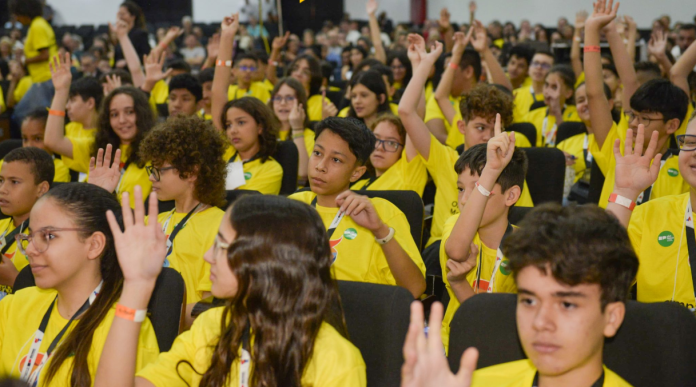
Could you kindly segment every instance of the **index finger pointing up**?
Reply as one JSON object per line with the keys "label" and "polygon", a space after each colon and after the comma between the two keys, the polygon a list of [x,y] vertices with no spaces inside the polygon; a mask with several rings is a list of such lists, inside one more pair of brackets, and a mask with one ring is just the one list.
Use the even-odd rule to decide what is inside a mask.
{"label": "index finger pointing up", "polygon": [[496,136],[502,133],[501,122],[501,118],[499,113],[497,113],[496,116],[494,129],[494,133]]}

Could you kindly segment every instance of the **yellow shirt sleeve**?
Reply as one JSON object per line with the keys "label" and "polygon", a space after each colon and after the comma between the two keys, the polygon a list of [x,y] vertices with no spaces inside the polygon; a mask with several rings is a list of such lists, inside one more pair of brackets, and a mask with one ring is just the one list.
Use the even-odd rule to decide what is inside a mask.
{"label": "yellow shirt sleeve", "polygon": [[263,194],[278,195],[281,187],[283,175],[283,170],[279,163],[270,157],[264,164],[258,159],[243,165],[246,184],[237,188],[239,189],[260,191]]}
{"label": "yellow shirt sleeve", "polygon": [[23,97],[32,85],[33,83],[30,76],[25,76],[20,80],[15,89],[14,93],[14,97],[15,103],[18,103]]}
{"label": "yellow shirt sleeve", "polygon": [[[322,121],[322,112],[323,108],[322,103],[322,95],[318,94],[319,95],[314,95],[310,97],[307,101],[307,111],[308,117],[310,121]],[[327,97],[326,100],[327,102],[331,102]]]}
{"label": "yellow shirt sleeve", "polygon": [[2,114],[6,109],[6,105],[4,99],[4,93],[1,86],[0,87],[0,114]]}
{"label": "yellow shirt sleeve", "polygon": [[62,159],[65,166],[78,172],[85,173],[89,173],[89,166],[91,155],[91,148],[94,142],[94,138],[74,138],[68,137],[73,146],[73,158],[63,157]]}
{"label": "yellow shirt sleeve", "polygon": [[61,159],[55,158],[54,161],[54,167],[55,171],[54,178],[54,182],[70,182],[70,174],[69,170],[65,165]]}

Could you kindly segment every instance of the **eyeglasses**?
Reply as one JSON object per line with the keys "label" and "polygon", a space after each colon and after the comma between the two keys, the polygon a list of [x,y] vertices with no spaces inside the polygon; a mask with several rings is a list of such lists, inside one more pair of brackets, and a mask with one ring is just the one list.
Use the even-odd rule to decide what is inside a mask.
{"label": "eyeglasses", "polygon": [[225,243],[219,240],[219,236],[216,236],[215,240],[214,241],[213,252],[213,256],[217,258],[222,251],[224,251],[228,250],[231,245],[230,243]]}
{"label": "eyeglasses", "polygon": [[551,64],[546,63],[542,62],[534,61],[531,63],[531,67],[540,67],[545,70],[550,70],[551,66]]}
{"label": "eyeglasses", "polygon": [[399,147],[403,147],[403,144],[401,144],[395,141],[377,139],[375,145],[375,149],[377,149],[381,146],[384,151],[389,152],[397,152],[399,148]]}
{"label": "eyeglasses", "polygon": [[678,135],[676,137],[679,148],[682,151],[692,151],[696,150],[696,135]]}
{"label": "eyeglasses", "polygon": [[246,71],[253,72],[257,70],[257,67],[251,66],[241,66],[240,65],[239,70],[246,72]]}
{"label": "eyeglasses", "polygon": [[175,167],[171,166],[162,168],[158,168],[153,166],[147,166],[145,167],[147,175],[154,175],[155,179],[155,181],[159,182],[161,177],[161,172],[173,169],[175,169]]}
{"label": "eyeglasses", "polygon": [[45,228],[30,232],[28,235],[22,234],[15,235],[15,239],[19,250],[23,255],[27,256],[26,250],[31,242],[38,253],[42,253],[48,250],[49,242],[56,236],[52,233],[68,231],[85,232],[90,232],[90,230],[75,228]]}
{"label": "eyeglasses", "polygon": [[391,68],[393,71],[404,70],[405,68],[405,66],[401,65],[395,65],[391,66]]}
{"label": "eyeglasses", "polygon": [[296,99],[296,97],[292,96],[286,96],[284,97],[280,96],[276,96],[271,100],[276,103],[280,103],[284,102],[289,104],[293,103]]}
{"label": "eyeglasses", "polygon": [[645,128],[649,126],[651,122],[656,121],[662,120],[662,118],[651,118],[642,116],[631,111],[630,111],[625,112],[625,113],[628,119],[628,123],[633,122],[634,119],[638,119],[638,124],[643,124]]}

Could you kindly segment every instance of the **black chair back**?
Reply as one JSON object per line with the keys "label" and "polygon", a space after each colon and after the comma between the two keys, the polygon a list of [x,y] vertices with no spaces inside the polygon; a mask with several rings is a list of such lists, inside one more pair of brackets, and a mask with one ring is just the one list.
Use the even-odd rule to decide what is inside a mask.
{"label": "black chair back", "polygon": [[350,341],[359,349],[366,365],[367,381],[367,386],[396,387],[400,386],[400,372],[403,361],[403,345],[409,325],[410,307],[413,297],[407,290],[401,287],[346,281],[337,281]]}
{"label": "black chair back", "polygon": [[424,218],[425,214],[424,207],[421,197],[414,191],[386,190],[382,191],[376,190],[361,190],[355,192],[373,198],[377,197],[387,200],[393,204],[404,213],[409,223],[412,236],[417,246],[421,247]]}
{"label": "black chair back", "polygon": [[519,148],[526,152],[528,160],[528,168],[526,179],[534,204],[537,205],[547,202],[554,202],[561,203],[563,198],[563,192],[565,177],[565,156],[561,150],[554,148]]}
{"label": "black chair back", "polygon": [[[696,368],[692,365],[696,357],[696,319],[686,308],[672,303],[656,303],[648,304],[629,301],[626,305],[626,314],[622,326],[614,337],[605,340],[604,353],[604,364],[635,387],[662,386],[696,386]],[[451,323],[449,354],[449,365],[454,372],[458,371],[461,356],[466,348],[473,346],[479,350],[478,369],[494,365],[526,358],[519,342],[516,324],[516,314],[517,296],[513,294],[479,294],[464,302],[456,313]]]}
{"label": "black chair back", "polygon": [[21,148],[22,146],[22,140],[20,139],[10,139],[0,142],[0,159],[4,159],[9,152],[17,148]]}
{"label": "black chair back", "polygon": [[529,110],[530,112],[537,109],[541,108],[545,108],[546,106],[545,102],[543,100],[541,101],[536,101],[531,105]]}
{"label": "black chair back", "polygon": [[507,131],[514,131],[523,134],[529,141],[532,147],[536,147],[537,136],[537,132],[536,128],[533,124],[524,122],[522,123],[515,123],[504,129]]}
{"label": "black chair back", "polygon": [[588,196],[588,203],[598,204],[600,199],[605,180],[605,177],[601,170],[596,162],[593,162],[591,170],[589,191]]}
{"label": "black chair back", "polygon": [[558,145],[563,141],[576,135],[581,134],[587,133],[587,130],[585,124],[581,122],[562,122],[558,127],[556,137],[556,144]]}
{"label": "black chair back", "polygon": [[283,170],[283,176],[280,191],[280,195],[286,196],[295,192],[297,188],[298,167],[299,163],[299,156],[297,148],[292,141],[279,141],[273,158],[280,164]]}

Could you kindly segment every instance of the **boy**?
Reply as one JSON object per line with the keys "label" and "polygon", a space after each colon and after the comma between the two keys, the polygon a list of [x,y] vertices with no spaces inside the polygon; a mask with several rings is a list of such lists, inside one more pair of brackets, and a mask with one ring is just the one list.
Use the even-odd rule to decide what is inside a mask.
{"label": "boy", "polygon": [[168,110],[167,106],[169,94],[169,83],[173,77],[183,74],[190,74],[191,70],[190,65],[183,60],[174,60],[167,64],[167,70],[163,74],[156,70],[153,73],[157,76],[148,76],[148,64],[153,61],[159,63],[153,53],[145,59],[146,77],[144,83],[141,87],[142,90],[150,94],[149,102],[151,107],[155,113],[164,115]]}
{"label": "boy", "polygon": [[168,86],[169,91],[168,100],[168,116],[175,116],[181,114],[187,116],[191,116],[195,115],[198,109],[198,105],[203,96],[203,91],[200,83],[193,75],[187,74],[181,74],[172,77]]}
{"label": "boy", "polygon": [[212,120],[212,109],[211,105],[212,101],[212,88],[214,73],[214,68],[208,68],[201,71],[198,76],[198,80],[202,88],[202,93],[201,108],[197,114],[201,118],[207,121]]}
{"label": "boy", "polygon": [[531,85],[513,90],[514,100],[513,123],[523,122],[524,118],[531,110],[532,105],[537,102],[543,103],[544,99],[543,91],[546,78],[549,71],[554,64],[555,60],[553,55],[550,51],[542,50],[537,50],[533,56],[529,68],[529,73],[531,80]]}
{"label": "boy", "polygon": [[522,150],[515,150],[513,133],[502,132],[499,114],[496,119],[495,136],[487,144],[479,144],[466,150],[454,166],[458,175],[459,201],[460,214],[452,216],[445,224],[440,247],[440,263],[446,288],[450,296],[450,301],[442,325],[443,342],[447,350],[449,338],[449,325],[454,314],[462,302],[477,293],[490,292],[515,292],[516,288],[509,271],[509,263],[502,253],[501,247],[505,238],[509,236],[513,229],[508,220],[509,209],[517,202],[521,193],[527,168],[526,156]]}
{"label": "boy", "polygon": [[402,286],[411,292],[416,299],[425,291],[425,268],[418,249],[410,233],[410,228],[405,216],[398,208],[386,200],[377,198],[370,199],[349,190],[351,184],[357,181],[366,170],[366,164],[375,146],[376,139],[370,130],[359,120],[352,118],[337,118],[331,117],[320,122],[316,128],[315,147],[308,164],[308,175],[311,191],[297,193],[289,197],[315,207],[328,229],[336,279]]}
{"label": "boy", "polygon": [[270,92],[263,82],[254,82],[253,79],[258,67],[258,61],[256,57],[251,54],[240,53],[234,59],[234,66],[232,69],[234,76],[237,81],[237,85],[230,85],[228,92],[228,100],[235,100],[246,96],[250,96],[258,99],[266,104],[270,98]]}
{"label": "boy", "polygon": [[20,270],[28,264],[26,257],[17,250],[14,236],[20,233],[28,234],[28,222],[31,209],[37,200],[48,191],[54,178],[54,165],[53,160],[49,154],[43,150],[32,147],[13,149],[6,155],[0,171],[0,211],[10,217],[0,221],[0,253],[2,261],[0,265],[0,299],[12,292],[12,287]]}
{"label": "boy", "polygon": [[[43,141],[48,114],[46,110],[41,108],[28,114],[23,121],[21,127],[23,147],[35,147],[46,151],[53,159],[55,171],[54,176],[54,182],[70,182],[70,174],[69,170],[64,164],[61,158],[56,158],[50,149],[46,147]],[[0,169],[2,164],[0,160]]]}
{"label": "boy", "polygon": [[518,302],[516,310],[517,329],[522,347],[528,359],[500,364],[474,371],[478,355],[476,349],[468,349],[462,357],[460,371],[456,376],[452,374],[442,351],[439,332],[443,306],[435,304],[431,312],[428,338],[424,338],[422,305],[413,302],[409,332],[404,345],[405,363],[402,369],[402,387],[423,387],[427,386],[450,387],[489,387],[537,386],[626,387],[630,386],[626,381],[603,365],[603,347],[605,339],[615,336],[623,321],[630,287],[638,269],[638,262],[625,231],[614,217],[595,207],[585,206],[562,207],[556,204],[548,204],[531,211],[522,223],[520,228],[508,237],[503,249],[518,290]]}
{"label": "boy", "polygon": [[528,47],[524,45],[517,45],[510,49],[509,58],[507,65],[507,74],[514,90],[521,88],[532,86],[532,81],[529,75],[529,68],[532,61],[532,53]]}

